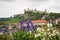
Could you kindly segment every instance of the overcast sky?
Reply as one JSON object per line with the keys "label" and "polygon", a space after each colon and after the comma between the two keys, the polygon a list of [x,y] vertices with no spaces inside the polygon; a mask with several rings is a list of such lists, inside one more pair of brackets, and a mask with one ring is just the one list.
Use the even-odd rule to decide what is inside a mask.
{"label": "overcast sky", "polygon": [[7,17],[11,16],[15,14],[20,14],[24,12],[24,9],[30,8],[31,9],[35,9],[35,8],[40,11],[40,10],[44,11],[44,9],[47,9],[47,11],[52,12],[60,12],[60,0],[0,0],[0,17]]}

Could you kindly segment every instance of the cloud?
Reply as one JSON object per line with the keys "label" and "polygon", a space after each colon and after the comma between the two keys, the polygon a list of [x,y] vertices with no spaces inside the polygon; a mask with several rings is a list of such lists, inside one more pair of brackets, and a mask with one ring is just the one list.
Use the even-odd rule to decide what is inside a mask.
{"label": "cloud", "polygon": [[19,14],[24,12],[24,9],[30,8],[31,9],[35,9],[35,8],[40,11],[40,10],[44,11],[42,10],[46,9],[51,12],[51,11],[54,12],[60,12],[60,1],[58,0],[13,0],[9,2],[10,1],[2,1],[0,0],[0,17],[7,17],[15,14]]}
{"label": "cloud", "polygon": [[16,1],[14,0],[0,0],[1,1],[5,1],[9,2],[12,1]]}
{"label": "cloud", "polygon": [[51,12],[60,12],[60,0],[50,0],[47,5],[48,5],[47,9]]}
{"label": "cloud", "polygon": [[47,0],[27,0],[30,1],[49,1]]}

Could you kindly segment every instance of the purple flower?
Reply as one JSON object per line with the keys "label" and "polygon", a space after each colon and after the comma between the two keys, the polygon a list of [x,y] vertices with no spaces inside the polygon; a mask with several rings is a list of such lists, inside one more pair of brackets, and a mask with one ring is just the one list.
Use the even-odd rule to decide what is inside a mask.
{"label": "purple flower", "polygon": [[27,30],[30,30],[30,26],[28,21],[26,22],[27,24]]}
{"label": "purple flower", "polygon": [[6,27],[4,28],[8,30],[8,27]]}
{"label": "purple flower", "polygon": [[25,30],[25,28],[23,24],[24,24],[24,21],[22,20],[20,21],[21,29],[24,30]]}
{"label": "purple flower", "polygon": [[4,32],[8,32],[8,29],[4,28]]}
{"label": "purple flower", "polygon": [[31,18],[30,20],[30,16],[27,21],[27,28],[30,30],[34,31],[36,28],[33,24]]}
{"label": "purple flower", "polygon": [[21,29],[23,30],[27,30],[30,31],[28,30],[34,31],[36,29],[32,22],[32,19],[31,21],[30,16],[26,22],[27,26],[25,28],[24,23],[24,21],[22,20],[20,21]]}
{"label": "purple flower", "polygon": [[3,31],[0,27],[0,32],[4,32]]}
{"label": "purple flower", "polygon": [[21,27],[23,25],[24,21],[22,19],[20,22]]}

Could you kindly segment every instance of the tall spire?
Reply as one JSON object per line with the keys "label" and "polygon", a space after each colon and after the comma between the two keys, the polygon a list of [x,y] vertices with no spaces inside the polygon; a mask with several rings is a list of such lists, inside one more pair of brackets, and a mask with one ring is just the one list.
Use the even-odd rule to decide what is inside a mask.
{"label": "tall spire", "polygon": [[47,12],[46,8],[45,11],[46,12]]}

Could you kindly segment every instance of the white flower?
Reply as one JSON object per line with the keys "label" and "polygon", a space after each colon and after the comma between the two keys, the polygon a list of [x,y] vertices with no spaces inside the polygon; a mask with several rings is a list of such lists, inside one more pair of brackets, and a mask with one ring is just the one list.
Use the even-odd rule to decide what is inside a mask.
{"label": "white flower", "polygon": [[58,32],[55,33],[59,35],[60,33]]}
{"label": "white flower", "polygon": [[32,32],[33,31],[29,31],[30,35]]}
{"label": "white flower", "polygon": [[44,29],[41,30],[44,31]]}
{"label": "white flower", "polygon": [[41,31],[41,28],[39,27],[37,27],[37,31]]}
{"label": "white flower", "polygon": [[51,35],[51,36],[55,36],[55,33],[54,33],[52,34]]}
{"label": "white flower", "polygon": [[57,31],[55,30],[52,32],[55,33]]}
{"label": "white flower", "polygon": [[36,33],[35,36],[36,39],[38,37],[41,36],[40,34]]}
{"label": "white flower", "polygon": [[48,28],[47,30],[49,31],[51,29]]}
{"label": "white flower", "polygon": [[31,33],[33,31],[28,31]]}
{"label": "white flower", "polygon": [[49,35],[52,33],[48,32],[48,36]]}
{"label": "white flower", "polygon": [[39,29],[41,28],[37,27],[37,31],[41,30]]}
{"label": "white flower", "polygon": [[43,34],[46,35],[46,32]]}

